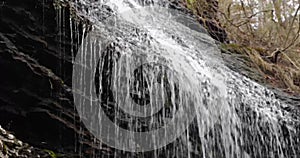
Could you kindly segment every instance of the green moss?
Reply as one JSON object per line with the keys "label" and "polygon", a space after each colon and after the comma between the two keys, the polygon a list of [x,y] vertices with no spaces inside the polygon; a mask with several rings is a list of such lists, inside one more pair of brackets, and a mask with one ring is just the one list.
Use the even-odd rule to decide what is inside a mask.
{"label": "green moss", "polygon": [[241,46],[237,44],[221,44],[220,47],[221,48],[225,49],[234,48],[240,48]]}
{"label": "green moss", "polygon": [[239,54],[244,53],[248,53],[245,51],[256,51],[261,54],[265,54],[266,52],[266,50],[262,48],[258,47],[251,47],[243,45],[235,44],[221,44],[220,47],[220,49],[224,49],[230,51],[234,51],[231,53],[235,53]]}
{"label": "green moss", "polygon": [[3,143],[3,152],[5,156],[8,152],[7,146]]}
{"label": "green moss", "polygon": [[224,52],[230,54],[246,54],[245,49],[246,48],[248,48],[237,44],[222,44],[221,43],[220,48],[222,51],[223,54]]}
{"label": "green moss", "polygon": [[55,152],[54,152],[50,150],[45,149],[42,151],[44,151],[49,154],[50,157],[51,155],[51,158],[58,158],[58,157]]}
{"label": "green moss", "polygon": [[188,5],[189,4],[192,4],[196,1],[194,0],[187,0]]}
{"label": "green moss", "polygon": [[42,150],[47,153],[48,153],[51,158],[65,158],[66,156],[66,155],[58,153],[55,153],[54,151],[46,149]]}
{"label": "green moss", "polygon": [[195,7],[194,5],[196,0],[186,0],[187,8],[192,9],[190,10],[194,11]]}
{"label": "green moss", "polygon": [[4,143],[3,141],[3,154],[6,155],[8,154],[8,148]]}

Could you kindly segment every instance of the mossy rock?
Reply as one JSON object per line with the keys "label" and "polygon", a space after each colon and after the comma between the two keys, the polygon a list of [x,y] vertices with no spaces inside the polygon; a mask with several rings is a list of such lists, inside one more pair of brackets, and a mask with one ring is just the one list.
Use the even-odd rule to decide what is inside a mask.
{"label": "mossy rock", "polygon": [[57,154],[53,151],[51,150],[46,149],[42,150],[44,151],[48,154],[50,154],[48,155],[52,158],[58,158]]}
{"label": "mossy rock", "polygon": [[259,51],[263,51],[258,48],[253,48],[241,45],[235,44],[221,44],[219,47],[221,51],[223,59],[228,67],[234,71],[235,71],[256,81],[262,83],[266,83],[261,71],[260,70],[257,66],[257,65],[253,60],[253,53],[257,53]]}
{"label": "mossy rock", "polygon": [[5,156],[8,152],[8,149],[6,145],[3,143],[3,151],[2,151]]}

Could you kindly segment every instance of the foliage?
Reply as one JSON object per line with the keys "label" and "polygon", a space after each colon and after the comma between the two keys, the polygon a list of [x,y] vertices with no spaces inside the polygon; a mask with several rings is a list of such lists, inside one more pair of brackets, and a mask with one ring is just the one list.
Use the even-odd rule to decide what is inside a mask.
{"label": "foliage", "polygon": [[294,49],[300,46],[299,34],[300,28],[300,23],[299,10],[300,8],[299,1],[293,0],[220,0],[219,7],[219,18],[225,28],[226,28],[230,35],[231,40],[236,43],[254,46],[259,45],[266,48],[271,50],[275,48],[278,48],[284,51]]}
{"label": "foliage", "polygon": [[[251,63],[246,63],[253,66],[250,68],[254,68],[256,69],[262,74],[265,81],[275,87],[286,89],[286,92],[296,93],[300,93],[300,75],[299,71],[297,71],[289,66],[274,63],[266,61],[265,57],[261,55],[264,50],[262,48],[254,47],[250,47],[242,45],[234,44],[222,44],[221,47],[222,50],[226,50],[235,53],[243,54],[249,58]],[[243,60],[246,61],[248,60]],[[251,75],[250,78],[252,77]],[[252,78],[255,79],[257,78]]]}
{"label": "foliage", "polygon": [[295,92],[300,86],[300,23],[300,0],[217,0],[186,0],[187,5],[194,13],[206,18],[213,18],[217,20],[227,32],[230,43],[232,43],[251,48],[259,48],[261,49],[254,54],[249,56],[259,67],[259,69],[265,69],[267,65],[275,66],[278,71],[273,71],[276,81],[280,81],[286,85],[282,88]]}

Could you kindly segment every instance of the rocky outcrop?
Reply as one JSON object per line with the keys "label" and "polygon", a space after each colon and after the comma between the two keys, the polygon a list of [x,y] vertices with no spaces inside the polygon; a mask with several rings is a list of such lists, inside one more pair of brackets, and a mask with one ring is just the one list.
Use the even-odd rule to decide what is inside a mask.
{"label": "rocky outcrop", "polygon": [[58,151],[70,152],[74,152],[79,145],[84,143],[80,142],[76,139],[79,135],[82,136],[84,142],[84,130],[80,130],[82,127],[74,108],[72,95],[70,90],[72,71],[72,50],[77,48],[78,42],[81,36],[80,31],[85,22],[71,17],[71,13],[68,7],[55,8],[55,1],[51,0],[28,0],[30,1],[17,0],[1,1],[0,16],[0,68],[1,72],[0,83],[0,124],[7,129],[14,132],[17,137],[24,141],[37,146]]}
{"label": "rocky outcrop", "polygon": [[3,158],[30,158],[34,157],[45,158],[50,158],[57,157],[57,155],[52,151],[44,149],[44,150],[36,148],[33,147],[26,143],[24,143],[16,138],[14,135],[8,132],[0,126],[0,157]]}
{"label": "rocky outcrop", "polygon": [[176,0],[173,2],[180,4],[184,6],[184,8],[189,8],[196,18],[202,26],[206,28],[210,36],[217,41],[223,43],[227,43],[229,42],[226,30],[222,27],[218,17],[219,5],[218,0],[191,0],[193,1],[188,0],[177,2]]}
{"label": "rocky outcrop", "polygon": [[[116,154],[120,156],[127,156],[132,157],[140,154],[129,153],[115,150],[99,143],[85,128],[85,126],[81,123],[73,103],[73,96],[71,90],[72,70],[73,66],[72,61],[82,37],[83,28],[88,29],[89,24],[84,19],[73,14],[72,9],[67,3],[62,3],[51,0],[8,0],[3,2],[0,11],[0,70],[2,74],[0,78],[0,124],[6,129],[13,132],[15,136],[21,140],[41,149],[48,149],[55,152],[62,153],[67,153],[73,157],[80,155],[99,157],[99,155],[106,157]],[[153,153],[144,153],[144,157],[153,157]],[[164,151],[160,151],[157,155],[164,153]]]}
{"label": "rocky outcrop", "polygon": [[[1,74],[0,81],[0,124],[9,131],[13,131],[15,136],[23,141],[28,143],[41,149],[49,149],[61,153],[69,153],[75,157],[78,154],[110,156],[116,152],[120,155],[131,156],[131,154],[126,152],[116,151],[103,145],[100,147],[99,143],[92,137],[82,124],[76,112],[73,102],[73,97],[71,91],[72,63],[72,57],[74,56],[82,37],[83,28],[87,28],[88,22],[81,18],[73,14],[68,4],[58,4],[53,0],[5,0],[0,2],[0,70]],[[19,156],[27,152],[32,149],[32,153],[36,152],[42,157],[43,153],[49,154],[49,152],[33,148],[28,145],[21,144],[18,140],[14,139],[9,135],[0,135],[0,149],[2,152],[2,156],[12,156],[17,153]],[[208,20],[204,22],[211,25],[209,32],[216,39],[222,42],[226,41],[226,33],[212,21]],[[187,11],[179,1],[172,1],[170,7]],[[11,141],[12,147],[6,148],[5,152],[2,144],[9,144]],[[143,157],[151,157],[153,153],[144,153]],[[17,152],[12,152],[15,148]]]}

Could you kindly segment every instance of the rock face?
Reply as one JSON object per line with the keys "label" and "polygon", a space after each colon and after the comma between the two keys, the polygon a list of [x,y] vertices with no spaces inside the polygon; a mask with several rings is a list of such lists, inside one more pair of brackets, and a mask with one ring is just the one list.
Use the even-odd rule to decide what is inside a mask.
{"label": "rock face", "polygon": [[[35,146],[65,153],[74,153],[98,155],[107,155],[107,157],[113,154],[114,150],[104,146],[100,149],[95,149],[99,145],[93,138],[81,123],[74,106],[71,90],[72,68],[72,57],[74,56],[82,37],[81,32],[88,22],[76,17],[72,17],[69,6],[62,7],[53,0],[5,0],[0,2],[0,70],[1,74],[0,81],[0,124],[9,131],[13,131],[16,137]],[[4,153],[4,145],[14,136],[10,135],[0,135],[0,157],[3,157],[9,153]],[[32,149],[28,144],[22,151],[19,140],[13,143],[21,149],[15,153],[20,155],[28,149]],[[171,7],[176,8],[181,4],[177,1],[173,1]],[[145,153],[143,157],[152,157],[151,153]],[[129,153],[120,152],[120,155],[130,156]],[[221,42],[226,40],[222,37]],[[219,39],[217,35],[214,39]],[[37,149],[40,152],[45,153]]]}
{"label": "rock face", "polygon": [[[80,122],[79,118],[74,109],[73,100],[71,92],[72,62],[72,58],[78,47],[82,35],[83,25],[88,24],[84,20],[71,16],[70,8],[53,0],[5,0],[0,2],[0,68],[1,72],[0,83],[0,124],[7,129],[14,132],[20,139],[38,146],[55,150],[61,150],[61,149],[73,151],[81,145],[86,144],[90,147],[94,144],[87,143],[92,137],[85,131],[84,127]],[[172,1],[171,7],[182,10],[180,1]],[[79,134],[83,140],[78,140]]]}
{"label": "rock face", "polygon": [[[67,153],[73,157],[85,155],[97,157],[100,155],[106,157],[113,155],[132,157],[142,155],[119,151],[109,148],[104,145],[99,146],[99,142],[94,139],[81,123],[73,103],[73,96],[71,91],[72,69],[72,60],[79,45],[82,38],[83,28],[88,29],[88,22],[72,14],[70,7],[66,4],[60,4],[53,0],[6,0],[1,2],[0,11],[0,70],[1,74],[0,81],[0,124],[6,129],[13,132],[15,136],[21,140],[39,148],[52,150],[59,153]],[[153,157],[153,153],[143,153],[144,157]],[[164,151],[155,155],[163,155]]]}
{"label": "rock face", "polygon": [[21,141],[15,138],[15,136],[9,133],[4,129],[0,126],[0,157],[3,158],[30,158],[34,157],[47,158],[51,158],[53,157],[55,153],[49,150],[43,150],[36,148],[33,147],[26,143],[24,143]]}
{"label": "rock face", "polygon": [[[79,32],[83,23],[71,19],[69,8],[55,9],[54,0],[31,0],[27,1],[19,0],[9,0],[1,2],[0,11],[0,68],[1,72],[0,87],[0,124],[5,128],[15,133],[17,137],[33,145],[37,145],[44,148],[50,148],[54,150],[67,149],[73,150],[78,142],[75,141],[79,131],[79,120],[74,110],[73,101],[69,86],[71,85],[72,67],[72,50],[77,48],[76,42],[71,41],[71,35],[74,41],[78,41],[80,36]],[[73,32],[70,31],[73,26]]]}

